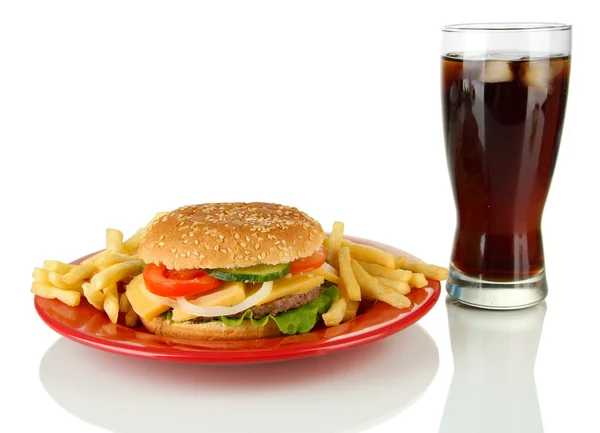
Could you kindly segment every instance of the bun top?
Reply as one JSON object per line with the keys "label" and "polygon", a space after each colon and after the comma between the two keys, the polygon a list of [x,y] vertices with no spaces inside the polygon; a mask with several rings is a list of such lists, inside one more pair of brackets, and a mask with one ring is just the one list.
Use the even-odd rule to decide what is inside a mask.
{"label": "bun top", "polygon": [[312,255],[322,243],[325,235],[320,223],[296,208],[277,204],[253,202],[254,203],[212,203],[184,206],[161,216],[151,223],[139,247],[138,256],[147,263],[164,264],[168,269],[221,268],[246,267],[261,264],[274,264],[285,263]]}

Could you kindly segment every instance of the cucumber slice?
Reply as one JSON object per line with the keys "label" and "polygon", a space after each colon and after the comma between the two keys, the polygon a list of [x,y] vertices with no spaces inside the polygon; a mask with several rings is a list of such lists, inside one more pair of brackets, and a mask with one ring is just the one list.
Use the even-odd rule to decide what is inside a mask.
{"label": "cucumber slice", "polygon": [[227,269],[223,268],[215,269],[207,269],[208,274],[219,280],[251,283],[271,281],[281,278],[290,272],[290,263],[283,263],[285,264],[271,265],[261,264],[249,267]]}

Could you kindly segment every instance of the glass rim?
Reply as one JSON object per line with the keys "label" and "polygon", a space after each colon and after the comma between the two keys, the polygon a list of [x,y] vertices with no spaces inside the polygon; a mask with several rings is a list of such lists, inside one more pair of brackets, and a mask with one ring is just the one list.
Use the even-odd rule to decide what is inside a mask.
{"label": "glass rim", "polygon": [[558,22],[484,22],[480,23],[468,23],[447,25],[442,28],[443,32],[499,32],[513,32],[550,31],[567,31],[572,29],[572,25]]}

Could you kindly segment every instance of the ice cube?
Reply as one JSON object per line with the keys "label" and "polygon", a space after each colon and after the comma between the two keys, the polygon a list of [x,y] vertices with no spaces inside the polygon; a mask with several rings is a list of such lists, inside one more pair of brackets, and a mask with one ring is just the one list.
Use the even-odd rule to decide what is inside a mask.
{"label": "ice cube", "polygon": [[562,62],[534,61],[523,64],[523,74],[522,79],[525,85],[539,89],[547,89],[552,80],[562,71],[563,66]]}
{"label": "ice cube", "polygon": [[479,77],[480,81],[487,83],[491,83],[508,82],[513,80],[514,76],[509,62],[496,60],[485,62],[483,68]]}

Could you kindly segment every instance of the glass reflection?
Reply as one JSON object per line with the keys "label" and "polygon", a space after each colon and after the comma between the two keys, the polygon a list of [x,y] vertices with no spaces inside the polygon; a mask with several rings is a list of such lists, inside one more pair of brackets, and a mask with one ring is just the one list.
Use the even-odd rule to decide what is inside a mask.
{"label": "glass reflection", "polygon": [[534,367],[546,310],[546,301],[526,309],[507,311],[498,311],[473,308],[461,304],[448,297],[446,303],[454,365],[454,372],[441,423],[439,433],[497,433],[532,433],[543,432],[543,428],[534,375]]}

